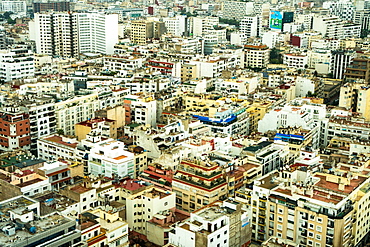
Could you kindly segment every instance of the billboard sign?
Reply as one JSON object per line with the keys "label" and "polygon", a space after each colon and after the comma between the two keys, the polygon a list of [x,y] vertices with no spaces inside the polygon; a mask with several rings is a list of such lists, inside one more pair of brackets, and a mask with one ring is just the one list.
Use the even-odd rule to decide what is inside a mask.
{"label": "billboard sign", "polygon": [[281,30],[282,28],[282,18],[283,20],[282,12],[278,11],[271,11],[270,14],[270,28],[273,29]]}

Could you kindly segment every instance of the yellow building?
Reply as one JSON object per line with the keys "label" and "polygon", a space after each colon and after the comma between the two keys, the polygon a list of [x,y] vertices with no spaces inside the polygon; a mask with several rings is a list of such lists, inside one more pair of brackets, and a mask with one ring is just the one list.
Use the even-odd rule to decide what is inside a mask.
{"label": "yellow building", "polygon": [[361,83],[348,83],[343,86],[340,88],[339,105],[340,107],[344,107],[347,109],[352,109],[352,111],[357,112],[362,114],[362,117],[364,117],[366,121],[370,121],[370,88],[365,85],[367,84]]}
{"label": "yellow building", "polygon": [[205,163],[205,162],[198,160],[183,160],[178,167],[178,169],[173,179],[172,186],[173,190],[176,194],[176,208],[187,212],[191,212],[218,200],[222,200],[226,198],[227,194],[227,183],[223,173],[223,168],[216,163],[212,162]]}
{"label": "yellow building", "polygon": [[153,22],[145,20],[139,20],[131,22],[130,37],[132,43],[137,44],[146,44],[147,40],[151,38],[153,38]]}
{"label": "yellow building", "polygon": [[334,173],[328,173],[329,171],[318,172],[313,175],[305,169],[296,170],[292,172],[275,172],[268,174],[256,181],[251,197],[252,215],[252,239],[262,242],[271,237],[292,241],[303,246],[331,246],[335,247],[352,246],[360,246],[368,241],[370,237],[367,233],[370,225],[367,221],[370,210],[368,203],[370,192],[369,168],[366,172],[358,173],[354,170],[349,174],[347,169],[351,169],[350,165],[341,171],[338,167],[333,169]]}
{"label": "yellow building", "polygon": [[193,64],[182,64],[181,67],[181,81],[183,82],[197,78],[197,65]]}
{"label": "yellow building", "polygon": [[117,132],[116,121],[114,120],[102,118],[95,118],[93,119],[84,121],[76,124],[75,127],[75,131],[78,141],[80,141],[84,139],[86,139],[86,135],[93,132],[97,135],[100,135],[106,138],[110,138],[117,139]]}
{"label": "yellow building", "polygon": [[125,126],[125,109],[123,105],[119,105],[112,108],[111,107],[96,111],[95,114],[96,117],[101,118],[111,119],[116,121],[116,127],[119,128]]}
{"label": "yellow building", "polygon": [[248,112],[250,120],[250,126],[249,124],[250,132],[250,133],[255,132],[257,131],[258,127],[258,122],[264,117],[265,113],[269,110],[272,105],[272,103],[270,102],[255,102],[257,103],[253,103],[250,107],[248,107],[246,111]]}

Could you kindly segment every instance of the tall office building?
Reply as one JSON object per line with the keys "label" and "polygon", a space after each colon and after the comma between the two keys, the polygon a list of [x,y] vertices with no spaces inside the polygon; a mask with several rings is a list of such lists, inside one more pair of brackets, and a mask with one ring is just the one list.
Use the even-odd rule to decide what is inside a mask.
{"label": "tall office building", "polygon": [[114,45],[118,43],[118,14],[91,13],[77,13],[77,22],[77,31],[79,39],[79,53],[85,53],[89,52],[107,54],[114,54]]}
{"label": "tall office building", "polygon": [[339,50],[335,51],[332,51],[331,71],[333,79],[343,79],[345,70],[352,60],[354,56],[355,55],[353,50]]}
{"label": "tall office building", "polygon": [[27,8],[26,3],[25,1],[1,1],[0,4],[0,12],[6,12],[8,11],[17,14],[25,16],[27,12]]}
{"label": "tall office building", "polygon": [[35,40],[37,53],[65,57],[75,57],[82,53],[93,52],[91,53],[113,54],[114,46],[118,41],[118,17],[116,14],[92,13],[86,13],[52,12],[50,13],[36,13],[34,20],[30,22],[30,39]]}
{"label": "tall office building", "polygon": [[321,33],[324,37],[338,39],[342,37],[343,33],[343,26],[342,21],[339,17],[335,16],[314,16],[313,19],[313,24],[312,29],[315,31],[321,32]]}
{"label": "tall office building", "polygon": [[153,37],[153,22],[148,21],[144,20],[137,20],[139,21],[135,21],[131,22],[131,32],[130,39],[132,43],[137,44],[146,44],[147,40]]}
{"label": "tall office building", "polygon": [[57,11],[70,11],[70,2],[64,1],[58,2],[58,1],[56,2],[34,2],[33,5],[33,9],[34,13],[37,13],[46,11],[50,10]]}
{"label": "tall office building", "polygon": [[350,21],[353,19],[355,8],[354,4],[350,1],[344,0],[340,0],[342,1],[327,1],[323,3],[323,7],[324,9],[328,9],[330,14],[333,15],[338,16],[340,19]]}
{"label": "tall office building", "polygon": [[6,49],[7,44],[6,40],[7,42],[6,37],[6,33],[4,29],[2,29],[4,28],[0,26],[0,50]]}
{"label": "tall office building", "polygon": [[223,13],[222,17],[226,19],[232,19],[239,20],[243,19],[246,15],[248,15],[252,14],[254,9],[253,7],[254,3],[253,2],[235,1],[225,1],[223,4],[223,9],[222,13]]}
{"label": "tall office building", "polygon": [[66,12],[61,12],[59,13],[39,13],[35,14],[34,20],[30,22],[30,38],[35,40],[36,44],[36,52],[40,54],[56,55],[64,57],[75,57],[78,53],[78,38],[77,34],[74,30],[77,24],[76,16],[70,14]]}
{"label": "tall office building", "polygon": [[241,20],[240,25],[240,32],[245,33],[248,38],[251,37],[253,37],[260,36],[260,32],[262,27],[261,20],[261,16],[257,15],[253,16],[246,16]]}

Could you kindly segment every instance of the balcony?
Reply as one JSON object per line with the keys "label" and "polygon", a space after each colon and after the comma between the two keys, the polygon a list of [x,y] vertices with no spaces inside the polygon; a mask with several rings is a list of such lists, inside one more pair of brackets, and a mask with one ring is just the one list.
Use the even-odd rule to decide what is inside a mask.
{"label": "balcony", "polygon": [[222,178],[223,179],[219,179],[212,181],[211,181],[210,185],[206,184],[202,181],[200,182],[196,182],[191,179],[190,179],[185,176],[181,176],[180,178],[176,178],[187,183],[193,184],[193,185],[202,187],[208,189],[212,189],[220,185],[225,184],[226,184],[226,180]]}

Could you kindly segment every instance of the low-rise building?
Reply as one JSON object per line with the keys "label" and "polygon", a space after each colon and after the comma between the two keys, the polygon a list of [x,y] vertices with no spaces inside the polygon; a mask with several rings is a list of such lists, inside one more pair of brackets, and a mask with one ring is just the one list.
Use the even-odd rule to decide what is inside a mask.
{"label": "low-rise building", "polygon": [[0,232],[0,245],[5,247],[32,246],[62,246],[66,245],[71,246],[78,246],[85,247],[89,246],[85,242],[81,241],[81,232],[76,229],[76,221],[55,212],[47,215],[42,216],[40,213],[40,203],[37,201],[25,196],[19,196],[1,202],[1,211],[3,214],[3,219],[0,225],[1,225],[2,232]]}
{"label": "low-rise building", "polygon": [[250,224],[247,212],[242,209],[242,204],[231,201],[216,201],[191,213],[189,219],[177,225],[174,230],[170,232],[170,236],[169,240],[171,244],[181,247],[186,246],[192,247],[199,246],[215,247],[220,246],[247,246],[251,243],[250,234]]}
{"label": "low-rise building", "polygon": [[123,142],[112,140],[114,139],[108,139],[97,143],[91,148],[89,156],[88,165],[89,173],[96,175],[102,175],[113,178],[115,175],[122,178],[128,176],[134,176],[135,167],[135,157],[134,153],[127,151]]}
{"label": "low-rise building", "polygon": [[191,212],[211,203],[215,201],[225,199],[227,195],[227,182],[222,173],[223,169],[221,166],[214,162],[206,162],[199,160],[183,160],[178,167],[177,171],[174,175],[172,183],[172,188],[176,195],[176,208],[186,212]]}
{"label": "low-rise building", "polygon": [[175,205],[176,194],[172,192],[160,190],[151,186],[144,190],[131,196],[126,199],[126,216],[127,222],[131,230],[146,235],[148,230],[147,225],[147,221],[151,220],[155,215],[161,212],[168,210],[174,211],[176,204]]}

